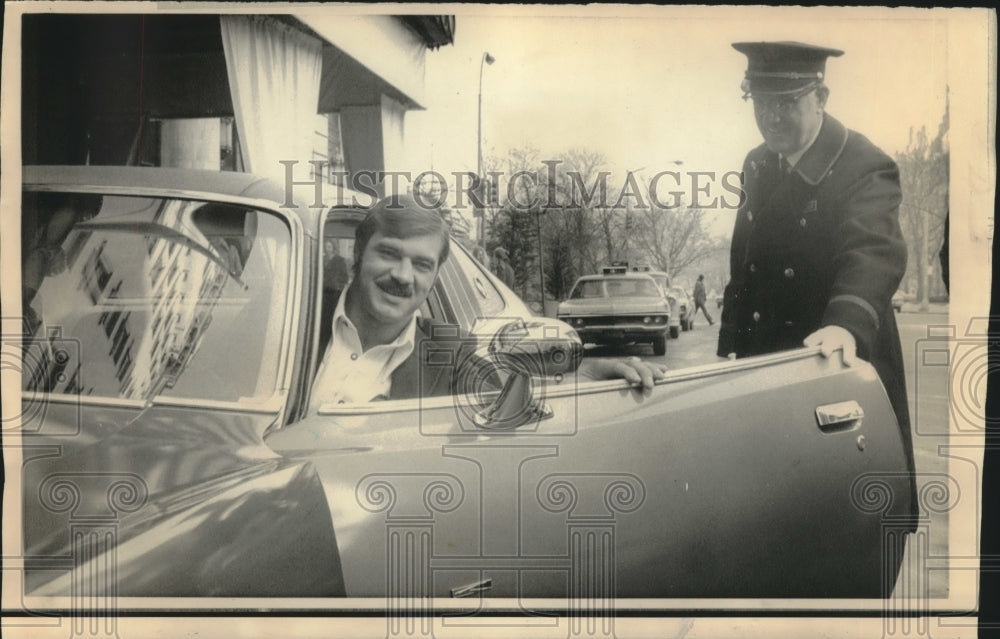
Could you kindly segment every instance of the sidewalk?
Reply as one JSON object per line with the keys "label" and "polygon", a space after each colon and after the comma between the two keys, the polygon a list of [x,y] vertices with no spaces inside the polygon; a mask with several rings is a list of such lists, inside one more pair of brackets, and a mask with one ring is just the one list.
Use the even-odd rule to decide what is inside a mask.
{"label": "sidewalk", "polygon": [[938,313],[947,314],[949,309],[948,303],[929,303],[927,311],[920,311],[920,305],[916,302],[903,302],[901,313]]}

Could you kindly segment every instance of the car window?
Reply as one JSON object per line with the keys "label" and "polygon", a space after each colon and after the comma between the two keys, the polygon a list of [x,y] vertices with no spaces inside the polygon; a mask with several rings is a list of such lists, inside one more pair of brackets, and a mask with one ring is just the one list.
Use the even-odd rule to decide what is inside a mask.
{"label": "car window", "polygon": [[25,192],[23,203],[24,234],[22,298],[25,318],[23,390],[35,392],[75,394],[131,399],[148,399],[158,395],[226,401],[266,399],[276,390],[289,285],[290,230],[279,216],[246,207],[208,201],[129,196]]}
{"label": "car window", "polygon": [[341,291],[346,287],[353,266],[354,232],[355,225],[342,220],[331,220],[325,224],[323,238],[323,284],[324,288]]}
{"label": "car window", "polygon": [[478,318],[503,316],[507,310],[504,298],[490,279],[464,250],[453,241],[448,259],[441,266],[435,288],[439,297],[447,301],[449,316],[441,319],[459,324],[464,330],[472,330]]}
{"label": "car window", "polygon": [[604,297],[604,289],[603,282],[599,280],[585,280],[578,282],[571,295],[571,299],[580,299],[599,298]]}

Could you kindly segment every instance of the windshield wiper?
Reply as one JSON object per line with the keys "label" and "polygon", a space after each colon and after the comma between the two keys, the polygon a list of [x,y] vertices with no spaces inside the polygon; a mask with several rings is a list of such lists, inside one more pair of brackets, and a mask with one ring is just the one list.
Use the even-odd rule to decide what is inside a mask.
{"label": "windshield wiper", "polygon": [[168,355],[167,361],[164,367],[157,375],[143,399],[143,406],[135,416],[127,422],[126,427],[130,426],[142,418],[155,404],[155,399],[167,389],[173,388],[186,364],[178,356],[176,352],[171,351]]}
{"label": "windshield wiper", "polygon": [[237,283],[245,290],[249,289],[230,264],[217,255],[211,248],[204,246],[188,236],[168,226],[154,222],[142,221],[121,222],[117,221],[90,221],[77,224],[74,228],[78,230],[124,232],[132,234],[142,234],[161,238],[185,245],[211,260],[215,264],[219,266]]}

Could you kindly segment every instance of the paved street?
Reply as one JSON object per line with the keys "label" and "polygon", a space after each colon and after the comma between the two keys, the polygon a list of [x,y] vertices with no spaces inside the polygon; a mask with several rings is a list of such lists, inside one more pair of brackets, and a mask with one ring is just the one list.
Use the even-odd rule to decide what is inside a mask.
{"label": "paved street", "polygon": [[671,370],[720,361],[715,354],[718,335],[718,312],[713,309],[712,313],[716,323],[710,327],[702,315],[695,320],[695,328],[691,331],[681,332],[678,338],[668,340],[666,355],[661,357],[654,356],[650,345],[646,344],[615,347],[611,346],[598,346],[587,348],[587,356],[601,357],[610,356],[633,355],[641,357],[645,360],[665,363]]}
{"label": "paved street", "polygon": [[[949,365],[938,365],[942,358],[929,356],[926,352],[949,348],[939,341],[927,339],[929,335],[942,335],[948,322],[947,307],[939,305],[927,313],[911,312],[907,309],[897,315],[903,352],[914,442],[918,492],[931,481],[939,482],[948,469],[947,458],[938,452],[938,446],[948,443],[949,395],[948,391]],[[925,557],[916,558],[913,541],[909,542],[901,576],[897,583],[897,593],[906,592],[914,596],[946,597],[948,593],[947,574],[942,570],[913,569],[917,566],[940,565],[948,554],[948,512],[934,512],[922,507],[922,514],[930,516],[920,526],[921,545],[926,544]],[[703,317],[697,318],[695,330],[681,333],[678,339],[668,341],[667,352],[663,357],[655,357],[649,344],[618,347],[589,347],[586,356],[610,356],[635,355],[649,361],[660,361],[675,369],[720,361],[715,354],[718,332],[718,310],[712,309],[716,324],[710,327]],[[964,335],[965,327],[959,327],[953,334]]]}

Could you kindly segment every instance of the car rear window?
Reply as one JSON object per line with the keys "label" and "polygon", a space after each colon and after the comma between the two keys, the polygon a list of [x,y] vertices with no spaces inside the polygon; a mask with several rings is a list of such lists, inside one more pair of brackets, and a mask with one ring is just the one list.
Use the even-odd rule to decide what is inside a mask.
{"label": "car rear window", "polygon": [[242,205],[190,199],[28,191],[23,199],[22,301],[25,319],[23,391],[86,395],[127,399],[150,399],[158,395],[221,401],[265,400],[273,394],[278,382],[290,277],[290,233],[286,222],[279,216]]}

